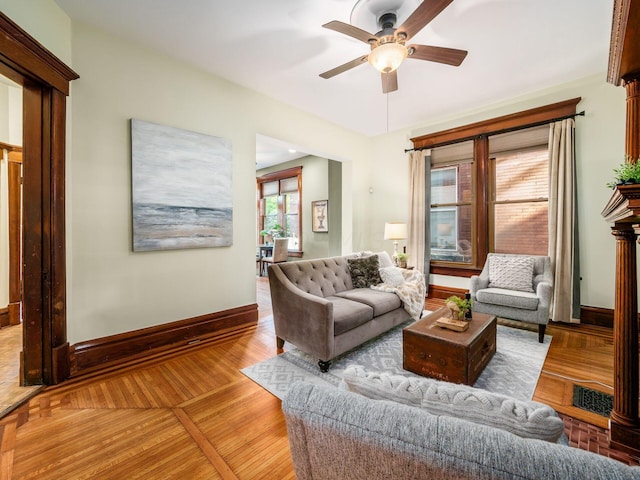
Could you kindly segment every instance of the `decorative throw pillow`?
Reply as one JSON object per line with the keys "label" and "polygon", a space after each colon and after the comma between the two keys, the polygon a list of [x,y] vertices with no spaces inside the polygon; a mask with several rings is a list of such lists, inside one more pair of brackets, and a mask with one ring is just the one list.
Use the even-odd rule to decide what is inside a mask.
{"label": "decorative throw pillow", "polygon": [[362,251],[351,254],[355,258],[360,258],[369,257],[373,255],[378,255],[379,267],[381,268],[389,266],[394,266],[394,264],[389,253],[383,250],[379,252],[367,251]]}
{"label": "decorative throw pillow", "polygon": [[489,262],[489,288],[499,288],[529,292],[534,292],[533,287],[533,268],[534,260],[532,257],[520,256],[491,256]]}
{"label": "decorative throw pillow", "polygon": [[388,252],[384,251],[377,252],[376,254],[378,255],[380,268],[388,267],[390,266],[394,266],[393,262]]}
{"label": "decorative throw pillow", "polygon": [[404,283],[405,281],[401,271],[398,267],[392,266],[382,267],[378,270],[383,283],[392,287],[396,287]]}
{"label": "decorative throw pillow", "polygon": [[343,388],[373,399],[382,400],[389,400],[420,408],[434,415],[450,416],[504,430],[524,438],[534,438],[552,442],[562,441],[564,429],[563,422],[551,407],[534,401],[523,401],[477,388],[424,378],[409,377],[376,372],[366,372],[362,366],[352,365],[343,371]]}
{"label": "decorative throw pillow", "polygon": [[351,258],[347,259],[353,286],[355,288],[365,288],[382,283],[379,272],[379,263],[377,255],[371,255],[371,256],[360,258]]}

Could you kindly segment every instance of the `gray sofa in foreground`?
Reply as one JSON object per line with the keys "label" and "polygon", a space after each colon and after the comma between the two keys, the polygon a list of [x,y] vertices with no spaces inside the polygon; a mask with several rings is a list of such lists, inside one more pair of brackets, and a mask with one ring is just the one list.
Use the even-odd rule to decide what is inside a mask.
{"label": "gray sofa in foreground", "polygon": [[[364,287],[354,288],[348,260],[359,258],[353,255],[305,260],[275,264],[269,267],[268,272],[277,346],[281,350],[286,340],[303,351],[318,358],[318,365],[323,372],[327,371],[333,358],[379,335],[411,318],[397,294]],[[376,254],[376,261],[383,266],[391,266],[391,261],[387,253]]]}
{"label": "gray sofa in foreground", "polygon": [[374,400],[346,390],[300,382],[292,386],[283,401],[282,407],[285,414],[295,472],[298,480],[376,480],[455,479],[608,480],[629,480],[640,479],[640,467],[630,467],[614,460],[592,453],[567,446],[538,439],[524,438],[498,428],[478,424],[450,416],[432,414],[422,409],[388,400]]}

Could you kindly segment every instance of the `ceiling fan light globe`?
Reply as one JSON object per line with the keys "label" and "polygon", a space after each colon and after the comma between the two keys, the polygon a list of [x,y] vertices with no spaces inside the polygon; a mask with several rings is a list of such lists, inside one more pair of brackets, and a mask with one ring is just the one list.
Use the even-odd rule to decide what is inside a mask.
{"label": "ceiling fan light globe", "polygon": [[368,56],[368,62],[377,70],[383,73],[388,73],[397,69],[408,54],[407,48],[403,45],[398,43],[384,43],[372,50]]}

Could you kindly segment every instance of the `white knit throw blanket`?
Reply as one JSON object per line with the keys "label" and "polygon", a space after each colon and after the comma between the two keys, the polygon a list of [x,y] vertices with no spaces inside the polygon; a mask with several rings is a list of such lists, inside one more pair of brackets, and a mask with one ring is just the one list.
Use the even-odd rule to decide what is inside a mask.
{"label": "white knit throw blanket", "polygon": [[405,282],[396,287],[394,287],[384,283],[376,285],[372,285],[371,288],[376,290],[394,293],[398,296],[403,303],[404,309],[410,314],[413,319],[420,319],[423,310],[426,294],[426,286],[424,276],[419,270],[413,270],[401,269]]}

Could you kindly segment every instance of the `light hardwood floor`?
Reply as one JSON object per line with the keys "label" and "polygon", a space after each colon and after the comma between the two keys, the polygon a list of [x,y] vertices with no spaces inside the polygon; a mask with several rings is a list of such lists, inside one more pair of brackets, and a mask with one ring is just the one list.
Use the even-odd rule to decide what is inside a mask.
{"label": "light hardwood floor", "polygon": [[22,325],[5,326],[0,331],[0,417],[5,415],[17,406],[37,393],[42,388],[38,386],[20,387],[20,359],[22,347]]}
{"label": "light hardwood floor", "polygon": [[[260,308],[258,325],[227,336],[181,349],[137,364],[126,365],[116,370],[68,382],[60,386],[48,388],[0,421],[0,479],[118,479],[122,478],[283,479],[294,478],[290,457],[285,423],[279,400],[245,377],[239,370],[276,354],[267,278],[257,278],[257,300]],[[573,412],[566,392],[573,383],[561,377],[589,378],[609,385],[611,381],[611,341],[607,332],[583,334],[578,328],[550,327],[554,339],[534,398],[550,403],[560,411]],[[427,308],[437,306],[438,301],[427,301]]]}

